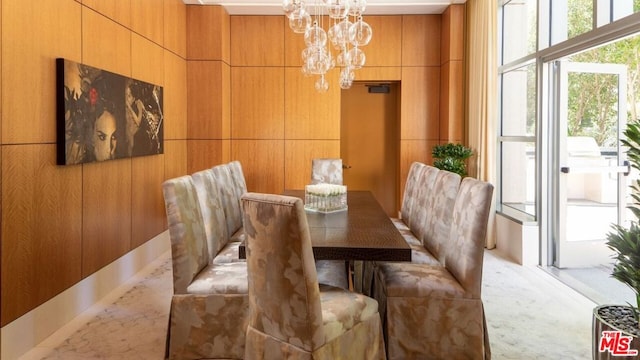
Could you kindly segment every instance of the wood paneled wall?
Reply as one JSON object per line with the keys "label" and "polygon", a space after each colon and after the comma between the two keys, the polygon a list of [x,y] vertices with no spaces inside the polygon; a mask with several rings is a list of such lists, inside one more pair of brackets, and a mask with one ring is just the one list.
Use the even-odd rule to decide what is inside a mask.
{"label": "wood paneled wall", "polygon": [[[5,325],[165,230],[167,226],[160,183],[166,179],[184,174],[187,168],[187,88],[186,7],[181,0],[127,0],[111,1],[89,0],[63,0],[39,2],[26,2],[19,0],[0,0],[1,28],[0,118],[1,209],[1,251],[0,255],[1,299],[0,324]],[[65,58],[164,86],[165,154],[82,165],[56,166],[55,58]]]}
{"label": "wood paneled wall", "polygon": [[230,50],[230,17],[221,6],[206,6],[188,5],[187,10],[187,95],[188,101],[187,151],[187,172],[192,173],[225,162],[229,161],[231,125],[230,118],[231,85]]}
{"label": "wood paneled wall", "polygon": [[[290,31],[285,16],[227,16],[221,7],[189,6],[189,17],[197,20],[189,22],[189,41],[195,46],[205,42],[214,50],[209,54],[189,57],[189,171],[193,172],[228,160],[239,160],[243,164],[248,188],[252,191],[278,193],[287,188],[301,188],[308,183],[312,157],[340,157],[340,102],[341,90],[338,84],[338,71],[329,74],[330,88],[326,94],[318,94],[314,88],[315,78],[304,77],[300,71],[300,53],[304,46],[303,37]],[[434,145],[448,141],[460,141],[462,132],[462,46],[464,5],[453,5],[442,15],[368,16],[365,20],[372,26],[374,33],[373,41],[363,49],[367,57],[367,65],[356,73],[357,80],[401,82],[401,92],[399,193],[402,193],[409,167],[412,161],[431,163],[431,150]],[[230,68],[230,82],[215,74],[228,67]],[[211,79],[214,85],[199,86],[197,79]],[[226,37],[230,37],[228,62],[224,57]],[[220,97],[228,87],[230,99]],[[202,65],[198,61],[208,61],[212,64]]]}
{"label": "wood paneled wall", "polygon": [[[242,161],[250,191],[279,192],[286,188],[300,188],[309,181],[311,158],[340,156],[340,91],[335,70],[330,76],[331,88],[327,94],[317,94],[313,86],[314,79],[302,76],[299,69],[303,39],[289,30],[283,16],[229,16],[221,6],[185,6],[181,0],[60,0],[53,2],[25,2],[18,0],[0,0],[1,31],[0,113],[1,223],[0,276],[2,280],[0,322],[3,326],[166,229],[161,183],[165,180],[234,159]],[[463,140],[462,102],[464,5],[454,5],[442,15],[366,16],[374,31],[374,41],[366,47],[367,66],[357,72],[357,80],[401,81],[400,182],[402,186],[411,161],[431,162],[431,147],[438,142]],[[164,86],[165,154],[96,164],[56,166],[55,61],[59,56]]]}

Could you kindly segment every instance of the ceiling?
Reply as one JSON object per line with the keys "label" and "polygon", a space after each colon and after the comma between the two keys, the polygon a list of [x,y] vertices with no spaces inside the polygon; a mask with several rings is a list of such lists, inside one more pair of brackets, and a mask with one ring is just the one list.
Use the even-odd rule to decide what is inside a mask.
{"label": "ceiling", "polygon": [[[410,14],[441,14],[450,4],[463,4],[467,0],[367,0],[367,4],[365,15],[387,15]],[[283,15],[282,6],[282,0],[183,0],[185,4],[210,5],[222,5],[230,15]],[[315,0],[306,0],[311,4]]]}

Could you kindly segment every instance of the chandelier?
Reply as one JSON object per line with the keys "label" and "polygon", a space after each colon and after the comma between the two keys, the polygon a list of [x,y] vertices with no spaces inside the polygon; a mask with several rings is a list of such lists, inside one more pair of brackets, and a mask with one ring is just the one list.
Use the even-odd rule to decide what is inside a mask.
{"label": "chandelier", "polygon": [[[366,6],[366,0],[283,0],[283,9],[289,20],[289,26],[295,33],[304,34],[306,47],[302,52],[303,64],[302,71],[305,76],[318,76],[315,83],[315,89],[319,92],[327,92],[329,84],[325,76],[328,71],[337,67],[340,68],[340,88],[349,89],[355,79],[355,70],[359,69],[365,65],[366,57],[361,48],[369,43],[372,37],[372,28],[362,19]],[[328,15],[327,23],[325,31],[325,19]],[[335,53],[335,57],[330,49]]]}

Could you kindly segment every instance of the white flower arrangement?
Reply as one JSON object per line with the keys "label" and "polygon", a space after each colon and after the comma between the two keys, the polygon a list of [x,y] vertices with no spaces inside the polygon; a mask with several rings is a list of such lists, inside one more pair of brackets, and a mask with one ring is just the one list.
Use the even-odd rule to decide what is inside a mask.
{"label": "white flower arrangement", "polygon": [[341,185],[321,183],[322,184],[305,185],[305,208],[313,211],[330,212],[343,210],[347,208],[347,203],[346,199],[347,189],[346,185]]}

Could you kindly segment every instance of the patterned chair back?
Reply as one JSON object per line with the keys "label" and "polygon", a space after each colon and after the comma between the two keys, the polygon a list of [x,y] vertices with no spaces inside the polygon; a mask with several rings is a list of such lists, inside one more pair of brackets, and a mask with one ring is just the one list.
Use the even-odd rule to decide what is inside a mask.
{"label": "patterned chair back", "polygon": [[312,160],[312,165],[311,184],[324,183],[342,185],[343,183],[343,176],[342,159],[319,158]]}
{"label": "patterned chair back", "polygon": [[291,344],[310,352],[323,344],[325,340],[324,335],[320,292],[306,217],[301,199],[279,195],[248,193],[242,197],[247,248],[247,264],[250,308],[249,325],[255,329],[279,341]]}
{"label": "patterned chair back", "polygon": [[461,182],[461,176],[455,173],[441,170],[438,173],[435,180],[432,199],[424,225],[421,238],[426,249],[441,262],[444,260],[445,256],[444,248],[450,244],[449,238],[454,206]]}
{"label": "patterned chair back", "polygon": [[234,187],[239,204],[241,202],[240,198],[247,192],[247,188],[246,181],[242,167],[239,161],[236,160],[229,163],[228,164],[229,169],[235,186]]}
{"label": "patterned chair back", "polygon": [[171,245],[174,290],[174,294],[185,294],[187,287],[198,273],[208,264],[209,254],[206,239],[206,233],[197,194],[190,175],[180,177],[168,180],[163,183],[163,192],[168,223]]}
{"label": "patterned chair back", "polygon": [[206,169],[192,174],[193,182],[196,189],[205,227],[206,236],[210,259],[210,262],[227,243],[230,236],[228,233],[224,210],[218,187],[216,183],[212,169]]}
{"label": "patterned chair back", "polygon": [[416,190],[417,185],[423,170],[426,165],[422,163],[418,162],[413,162],[410,167],[407,177],[405,185],[401,207],[401,218],[407,221],[409,220],[412,206],[415,198]]}
{"label": "patterned chair back", "polygon": [[227,233],[231,236],[242,227],[242,215],[238,199],[234,181],[228,164],[223,164],[212,167],[212,169],[215,181],[218,186],[218,190],[221,197],[221,201],[225,214],[227,226]]}
{"label": "patterned chair back", "polygon": [[454,206],[449,240],[451,244],[447,248],[445,256],[445,265],[451,274],[455,277],[465,290],[475,298],[480,298],[484,249],[489,216],[494,188],[492,184],[469,177],[462,180]]}
{"label": "patterned chair back", "polygon": [[414,200],[412,203],[410,215],[408,219],[408,225],[411,230],[418,239],[422,239],[424,226],[434,194],[433,190],[435,185],[437,175],[440,171],[439,169],[429,165],[425,165],[418,179],[414,193]]}

